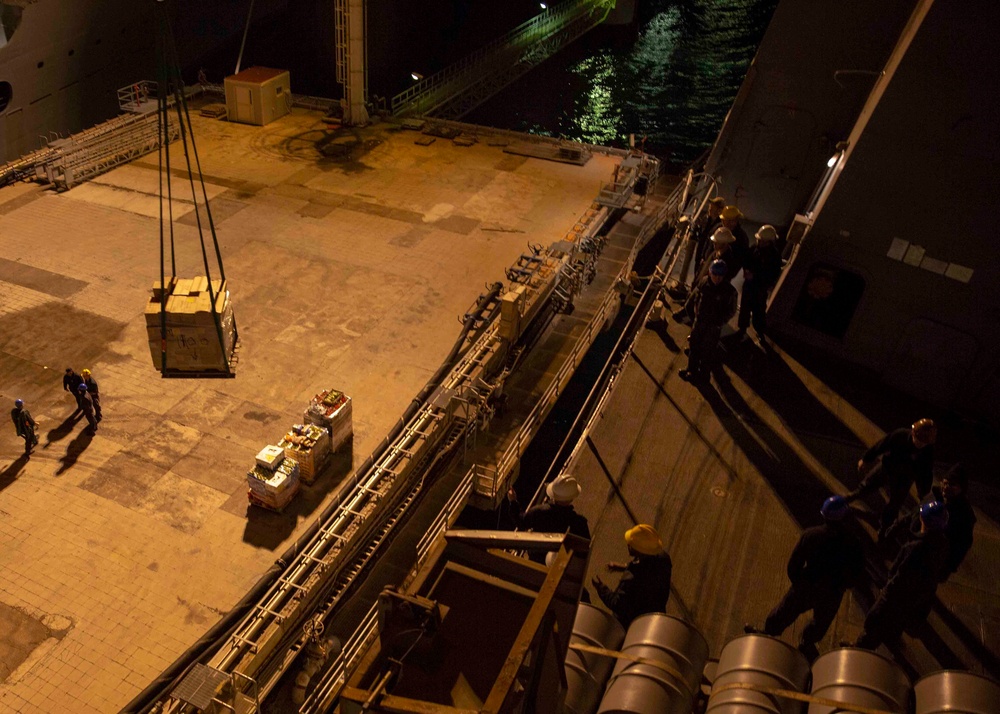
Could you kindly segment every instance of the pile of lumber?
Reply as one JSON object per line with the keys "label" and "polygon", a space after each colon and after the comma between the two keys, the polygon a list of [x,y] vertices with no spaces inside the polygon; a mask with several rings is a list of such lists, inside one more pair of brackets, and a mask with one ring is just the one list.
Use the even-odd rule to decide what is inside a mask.
{"label": "pile of lumber", "polygon": [[[226,281],[214,280],[211,286],[215,299],[214,314],[208,279],[204,275],[188,279],[171,278],[163,289],[158,281],[153,285],[152,296],[145,309],[145,315],[150,352],[154,367],[162,369],[161,352],[166,350],[166,370],[200,372],[211,371],[230,372],[232,367],[232,359],[236,338],[236,329],[232,305]],[[165,313],[166,331],[165,340],[162,329],[161,313]]]}

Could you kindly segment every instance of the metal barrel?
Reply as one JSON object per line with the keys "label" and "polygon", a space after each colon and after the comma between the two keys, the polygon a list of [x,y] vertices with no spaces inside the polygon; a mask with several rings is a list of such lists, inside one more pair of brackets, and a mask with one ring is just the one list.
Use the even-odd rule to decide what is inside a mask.
{"label": "metal barrel", "polygon": [[706,640],[693,626],[681,619],[663,614],[651,613],[636,618],[629,628],[621,649],[622,653],[659,662],[677,673],[669,672],[655,664],[642,664],[623,659],[618,659],[598,710],[598,714],[688,714],[691,710],[694,698],[699,689],[703,670],[708,657],[708,646]]}
{"label": "metal barrel", "polygon": [[736,688],[720,691],[724,686],[739,683],[771,688],[804,692],[808,684],[810,672],[809,664],[805,656],[792,646],[778,639],[764,635],[745,635],[730,641],[722,650],[706,711],[715,714],[801,714],[805,708],[804,702],[741,688]]}
{"label": "metal barrel", "polygon": [[[565,671],[568,685],[564,708],[566,714],[594,714],[609,676],[616,660],[609,657],[568,649],[565,662]],[[575,618],[570,643],[578,643],[617,651],[625,637],[625,630],[613,615],[597,607],[580,602]]]}
{"label": "metal barrel", "polygon": [[834,712],[851,712],[850,705],[878,709],[902,714],[907,711],[910,689],[910,682],[900,667],[890,660],[869,650],[854,648],[841,648],[829,652],[816,659],[812,668],[812,695],[844,703],[848,705],[835,708],[815,703],[810,704],[807,714],[830,714]]}
{"label": "metal barrel", "polygon": [[947,712],[949,714],[1000,714],[1000,683],[987,677],[963,671],[945,670],[928,675],[919,680],[914,687],[915,699],[915,714],[935,714]]}

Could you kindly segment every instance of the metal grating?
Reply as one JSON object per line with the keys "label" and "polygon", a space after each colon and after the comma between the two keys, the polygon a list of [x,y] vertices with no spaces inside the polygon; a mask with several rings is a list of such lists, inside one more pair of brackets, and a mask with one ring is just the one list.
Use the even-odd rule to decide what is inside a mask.
{"label": "metal grating", "polygon": [[200,663],[196,663],[171,693],[172,697],[203,710],[211,706],[214,697],[221,685],[229,681],[229,675],[225,673]]}

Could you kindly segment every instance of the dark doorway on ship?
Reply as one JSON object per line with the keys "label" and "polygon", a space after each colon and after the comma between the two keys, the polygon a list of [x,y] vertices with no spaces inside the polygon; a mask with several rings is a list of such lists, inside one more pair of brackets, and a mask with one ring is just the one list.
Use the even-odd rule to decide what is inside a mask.
{"label": "dark doorway on ship", "polygon": [[13,90],[11,84],[5,81],[0,81],[0,113],[3,113],[9,105],[13,97]]}

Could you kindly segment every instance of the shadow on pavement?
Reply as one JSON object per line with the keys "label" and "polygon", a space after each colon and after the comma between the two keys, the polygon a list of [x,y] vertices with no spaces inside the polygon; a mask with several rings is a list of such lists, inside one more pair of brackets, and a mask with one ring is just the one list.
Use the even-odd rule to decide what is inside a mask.
{"label": "shadow on pavement", "polygon": [[46,433],[46,440],[42,448],[47,449],[50,445],[67,437],[73,430],[76,425],[83,416],[82,411],[76,411],[68,417],[60,424]]}
{"label": "shadow on pavement", "polygon": [[248,505],[243,541],[255,547],[274,551],[292,534],[300,520],[307,520],[321,506],[326,498],[351,471],[353,460],[353,439],[330,457],[322,468],[319,477],[310,485],[302,484],[299,492],[280,513],[255,505]]}
{"label": "shadow on pavement", "polygon": [[71,468],[78,460],[81,455],[90,445],[94,437],[88,428],[78,434],[68,446],[66,454],[58,460],[62,463],[55,475],[61,475]]}
{"label": "shadow on pavement", "polygon": [[14,482],[29,460],[28,454],[23,454],[1,471],[0,472],[0,491],[9,486]]}
{"label": "shadow on pavement", "polygon": [[720,370],[716,372],[718,391],[710,385],[699,385],[699,389],[721,424],[739,448],[769,484],[777,497],[783,502],[788,512],[803,529],[821,522],[819,510],[824,500],[831,495],[828,487],[812,473],[795,451],[756,414],[724,373]]}

